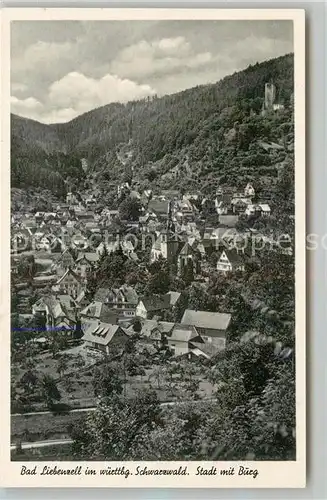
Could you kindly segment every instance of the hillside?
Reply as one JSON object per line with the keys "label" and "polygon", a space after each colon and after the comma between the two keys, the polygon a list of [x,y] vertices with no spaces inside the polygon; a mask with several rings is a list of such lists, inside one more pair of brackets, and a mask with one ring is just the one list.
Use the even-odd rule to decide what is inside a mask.
{"label": "hillside", "polygon": [[[11,125],[12,143],[12,187],[40,186],[51,189],[61,196],[65,190],[64,180],[70,177],[85,181],[79,160],[86,157],[89,167],[88,182],[99,184],[106,193],[126,175],[130,176],[132,171],[136,186],[144,187],[196,189],[199,184],[210,192],[219,183],[237,184],[246,180],[259,180],[269,184],[277,178],[279,170],[292,154],[294,140],[292,119],[291,98],[293,91],[293,54],[251,66],[214,84],[200,86],[172,95],[121,104],[114,103],[88,112],[65,124],[46,125],[12,115]],[[277,90],[277,102],[284,104],[285,110],[261,116],[265,82],[273,81]],[[265,147],[271,142],[279,144],[279,148]]]}

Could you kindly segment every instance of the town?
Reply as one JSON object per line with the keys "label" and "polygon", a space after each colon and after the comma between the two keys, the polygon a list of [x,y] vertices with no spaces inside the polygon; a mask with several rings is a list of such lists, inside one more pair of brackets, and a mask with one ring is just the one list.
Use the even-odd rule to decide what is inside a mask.
{"label": "town", "polygon": [[[73,458],[94,450],[94,457],[153,456],[157,444],[140,442],[138,432],[134,451],[117,451],[113,443],[119,439],[118,421],[141,418],[138,428],[156,442],[158,430],[151,427],[155,421],[160,429],[173,424],[173,436],[185,420],[190,421],[192,438],[211,421],[209,450],[217,447],[213,437],[220,420],[212,421],[215,405],[227,404],[228,398],[241,402],[246,391],[258,407],[266,402],[254,400],[268,381],[273,359],[290,360],[293,354],[294,316],[294,207],[288,208],[288,162],[282,163],[274,184],[259,182],[258,177],[239,183],[218,182],[211,190],[162,189],[155,182],[143,189],[131,169],[114,184],[109,204],[104,199],[104,194],[88,172],[88,160],[82,157],[80,165],[85,177],[79,182],[66,179],[66,194],[61,198],[50,191],[37,190],[30,195],[13,190],[11,218],[11,371],[12,459],[40,457]],[[86,440],[85,419],[101,410],[103,402],[112,406],[115,415],[110,446],[100,432],[101,451],[93,449],[91,425]],[[258,140],[256,146],[277,162],[293,154],[292,136],[287,143],[285,136],[280,142]],[[275,121],[286,112],[283,105],[276,103],[274,84],[267,83],[260,117]],[[134,157],[127,144],[125,157],[117,148],[116,154],[124,172]],[[168,440],[160,452],[163,459],[175,456],[174,444]],[[196,457],[208,457],[207,448],[200,447]],[[186,412],[185,405],[191,405],[190,414],[182,416],[177,412]],[[283,426],[281,432],[290,435],[291,417],[287,429]],[[289,375],[281,368],[280,378]]]}

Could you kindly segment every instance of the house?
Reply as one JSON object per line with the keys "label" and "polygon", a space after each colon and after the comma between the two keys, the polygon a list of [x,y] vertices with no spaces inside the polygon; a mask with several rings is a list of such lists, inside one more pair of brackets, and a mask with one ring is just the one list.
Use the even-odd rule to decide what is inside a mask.
{"label": "house", "polygon": [[87,222],[86,222],[84,226],[85,228],[85,232],[90,235],[94,234],[98,234],[101,233],[101,229],[100,228],[99,223],[94,220],[93,221]]}
{"label": "house", "polygon": [[96,205],[96,199],[94,195],[90,195],[92,196],[88,196],[85,200],[85,204],[88,209],[94,209],[94,208]]}
{"label": "house", "polygon": [[165,295],[169,297],[170,305],[172,308],[176,306],[181,296],[181,293],[179,292],[174,291],[170,291]]}
{"label": "house", "polygon": [[109,254],[116,251],[120,248],[120,246],[119,237],[115,240],[112,239],[105,242],[101,242],[96,249],[96,252],[99,256],[100,257],[106,252]]}
{"label": "house", "polygon": [[258,204],[252,205],[254,204],[249,204],[246,209],[245,214],[245,215],[250,216],[256,216],[254,215],[266,217],[270,216],[271,210],[269,205],[267,204]]}
{"label": "house", "polygon": [[75,301],[79,310],[81,310],[87,306],[89,302],[89,301],[87,297],[87,293],[85,289],[84,288],[76,298]]}
{"label": "house", "polygon": [[183,199],[185,200],[179,201],[181,202],[176,202],[174,209],[174,215],[178,221],[192,221],[194,218],[195,208],[189,200]]}
{"label": "house", "polygon": [[246,209],[245,211],[245,215],[249,216],[248,217],[257,215],[258,216],[262,215],[261,214],[261,210],[260,205],[256,204],[249,204]]}
{"label": "house", "polygon": [[35,242],[35,249],[38,250],[42,250],[47,252],[51,252],[52,246],[52,240],[51,235],[43,235],[39,240]]}
{"label": "house", "polygon": [[19,229],[11,233],[11,252],[14,253],[22,252],[24,251],[31,250],[34,245],[34,239],[32,235],[29,230],[22,228],[24,229]]}
{"label": "house", "polygon": [[74,193],[70,192],[68,192],[66,196],[66,202],[68,205],[72,205],[78,203],[78,201]]}
{"label": "house", "polygon": [[105,304],[115,309],[119,309],[123,316],[130,317],[134,317],[137,305],[138,305],[139,299],[138,295],[134,289],[134,288],[123,284],[120,288],[114,288],[107,291],[105,298]]}
{"label": "house", "polygon": [[144,340],[154,345],[158,348],[167,343],[166,340],[169,335],[174,327],[175,323],[153,320],[144,320],[142,326],[140,333],[140,337]]}
{"label": "house", "polygon": [[239,254],[235,248],[228,250],[223,250],[218,259],[217,264],[217,271],[225,274],[229,272],[242,271],[245,269],[243,257]]}
{"label": "house", "polygon": [[119,199],[123,194],[128,194],[130,190],[130,186],[129,182],[125,182],[120,185],[117,186],[117,193]]}
{"label": "house", "polygon": [[92,321],[84,328],[84,335],[82,339],[85,343],[85,346],[89,348],[94,349],[107,354],[114,353],[118,350],[122,350],[129,338],[129,336],[124,329],[117,325],[96,321]]}
{"label": "house", "polygon": [[77,274],[69,267],[66,271],[57,281],[52,288],[54,292],[71,295],[75,300],[77,297],[85,287],[85,282],[83,278]]}
{"label": "house", "polygon": [[78,255],[75,265],[74,270],[74,271],[82,277],[84,278],[95,269],[99,260],[99,257],[98,253],[94,252],[83,252]]}
{"label": "house", "polygon": [[226,334],[231,322],[231,315],[226,313],[222,313],[190,310],[186,309],[181,321],[181,325],[193,326],[205,342],[208,342],[224,348],[226,343]]}
{"label": "house", "polygon": [[162,200],[153,198],[149,201],[148,208],[148,212],[151,213],[155,214],[157,217],[166,218],[168,217],[168,215],[170,207],[170,202],[166,200]]}
{"label": "house", "polygon": [[247,207],[250,202],[251,204],[251,200],[248,198],[233,198],[231,202],[234,215],[235,214],[240,214],[245,213]]}
{"label": "house", "polygon": [[152,295],[152,296],[140,299],[136,308],[136,316],[142,318],[147,319],[151,319],[155,315],[161,314],[164,310],[168,310],[170,307],[170,297],[167,295]]}
{"label": "house", "polygon": [[271,212],[270,206],[268,204],[264,203],[262,204],[260,204],[261,211],[261,215],[264,217],[270,216]]}
{"label": "house", "polygon": [[191,326],[183,324],[176,324],[169,335],[167,337],[167,343],[168,347],[172,349],[174,353],[174,355],[178,356],[183,355],[189,352],[190,348],[190,343],[191,341],[199,338],[199,335],[195,327],[191,325]]}
{"label": "house", "polygon": [[150,261],[153,262],[159,259],[160,257],[166,259],[170,263],[174,262],[176,258],[178,251],[180,247],[180,240],[177,235],[170,231],[165,230],[160,233],[159,236],[152,246],[151,251]]}
{"label": "house", "polygon": [[224,215],[228,214],[229,206],[224,200],[218,200],[218,198],[216,198],[215,201],[215,208],[218,215]]}
{"label": "house", "polygon": [[244,193],[245,197],[249,197],[251,198],[255,196],[255,191],[252,185],[253,184],[248,183],[245,188],[244,191]]}
{"label": "house", "polygon": [[165,199],[170,200],[176,200],[179,198],[180,194],[181,193],[177,190],[170,189],[168,190],[164,190],[162,191],[162,195]]}
{"label": "house", "polygon": [[82,234],[74,234],[71,239],[71,247],[81,251],[87,251],[89,244],[87,237]]}
{"label": "house", "polygon": [[183,272],[191,262],[194,274],[198,273],[198,264],[199,256],[197,251],[187,242],[186,242],[179,253],[178,252],[177,261],[178,270],[179,274],[183,273]]}
{"label": "house", "polygon": [[119,310],[114,310],[110,305],[106,304],[103,301],[95,300],[84,308],[80,313],[81,317],[83,323],[86,323],[91,320],[97,320],[103,322],[114,324],[118,323],[119,314]]}
{"label": "house", "polygon": [[175,307],[181,295],[179,292],[171,291],[163,295],[153,295],[149,297],[144,297],[140,299],[137,305],[135,315],[140,318],[147,319],[151,319],[155,316],[160,315],[163,311],[168,310]]}
{"label": "house", "polygon": [[62,253],[56,263],[53,267],[56,269],[58,274],[63,274],[69,267],[73,268],[75,264],[75,261],[72,253],[70,249],[66,248]]}
{"label": "house", "polygon": [[77,322],[76,312],[78,308],[76,302],[68,295],[57,295],[59,296],[50,295],[40,298],[32,307],[32,313],[34,317],[40,325],[44,325],[45,330],[58,330],[62,328],[62,331],[66,329],[71,331],[75,329]]}
{"label": "house", "polygon": [[225,347],[223,342],[219,344],[215,344],[211,342],[205,342],[202,338],[202,342],[200,342],[196,339],[192,339],[189,344],[189,348],[188,359],[210,359],[220,352]]}

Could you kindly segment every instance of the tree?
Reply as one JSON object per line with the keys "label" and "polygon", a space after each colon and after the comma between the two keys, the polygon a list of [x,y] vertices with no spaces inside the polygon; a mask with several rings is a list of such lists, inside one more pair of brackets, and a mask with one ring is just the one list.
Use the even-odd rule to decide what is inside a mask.
{"label": "tree", "polygon": [[181,279],[185,282],[186,286],[190,285],[194,280],[194,264],[193,260],[189,260],[186,265],[182,270],[181,277]]}
{"label": "tree", "polygon": [[33,254],[29,254],[31,255],[24,256],[20,261],[18,267],[18,272],[22,277],[27,279],[32,282],[34,276],[36,272],[36,265],[35,258]]}
{"label": "tree", "polygon": [[145,295],[160,294],[164,294],[168,292],[170,288],[171,282],[171,270],[169,265],[166,259],[161,258],[149,265],[149,270],[151,275],[145,288]]}
{"label": "tree", "polygon": [[126,197],[122,202],[119,207],[119,214],[122,220],[137,221],[139,218],[141,211],[141,207],[140,203],[137,199]]}
{"label": "tree", "polygon": [[123,460],[130,459],[132,450],[143,436],[147,436],[151,430],[158,422],[160,418],[160,407],[156,394],[152,391],[143,391],[136,394],[134,398],[130,399],[126,399],[120,396],[116,393],[109,399],[105,402],[101,402],[95,411],[89,413],[84,422],[77,426],[71,427],[71,435],[74,441],[72,447],[74,455],[81,459],[81,457],[87,457],[88,459],[105,460]]}
{"label": "tree", "polygon": [[61,399],[61,395],[57,387],[57,385],[54,379],[54,378],[47,374],[45,374],[41,380],[40,382],[41,386],[41,394],[43,399],[46,403],[48,408],[52,409],[55,401],[59,401]]}
{"label": "tree", "polygon": [[67,369],[68,367],[68,356],[64,354],[62,354],[57,361],[57,373],[58,373],[61,378],[63,374]]}
{"label": "tree", "polygon": [[117,365],[112,362],[110,364],[109,360],[105,360],[104,364],[94,370],[93,383],[94,395],[100,397],[109,397],[115,394],[121,394],[123,390],[123,383],[121,377],[117,373]]}
{"label": "tree", "polygon": [[39,379],[39,374],[36,370],[32,370],[30,369],[24,373],[19,382],[19,384],[23,389],[25,393],[30,394],[34,391],[35,387],[38,383]]}

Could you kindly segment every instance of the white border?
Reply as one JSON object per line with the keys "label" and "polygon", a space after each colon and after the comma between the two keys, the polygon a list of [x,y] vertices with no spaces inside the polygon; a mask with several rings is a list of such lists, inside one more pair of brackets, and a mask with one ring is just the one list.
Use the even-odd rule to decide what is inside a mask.
{"label": "white border", "polygon": [[[1,206],[2,210],[1,223],[2,244],[0,248],[1,255],[0,330],[3,337],[0,361],[2,387],[0,403],[2,411],[1,426],[0,485],[8,487],[116,487],[133,488],[137,487],[210,488],[304,488],[306,483],[306,453],[305,438],[306,434],[305,349],[305,327],[306,323],[305,300],[306,283],[305,278],[305,25],[305,12],[301,9],[121,9],[28,8],[9,8],[1,11],[1,59],[2,65],[1,92]],[[187,465],[190,475],[185,477],[146,476],[130,476],[127,480],[113,476],[84,476],[80,478],[72,476],[20,476],[21,462],[10,462],[10,402],[9,393],[10,369],[10,247],[9,243],[10,223],[10,71],[10,21],[18,20],[182,20],[269,20],[293,20],[294,24],[295,124],[295,145],[296,255],[296,415],[297,449],[296,462],[237,462],[238,465],[259,469],[259,475],[255,480],[245,476],[194,476],[198,465],[212,466],[213,462],[161,462],[157,464],[159,468]],[[74,468],[80,462],[51,462],[51,466],[57,465],[62,468]],[[154,462],[127,463],[128,467],[133,470],[136,465],[147,465],[151,468],[156,467]],[[214,465],[226,468],[230,465],[235,466],[236,462],[215,462]],[[90,468],[97,468],[102,463],[89,461]],[[46,463],[29,462],[28,466],[42,466]],[[114,463],[118,466],[124,463]]]}

